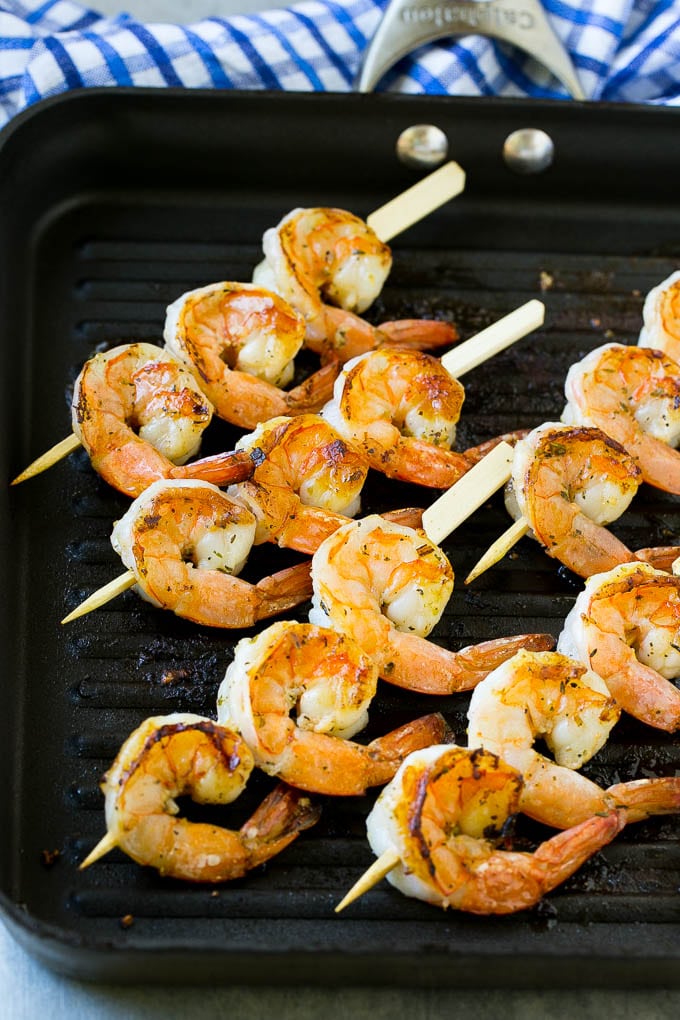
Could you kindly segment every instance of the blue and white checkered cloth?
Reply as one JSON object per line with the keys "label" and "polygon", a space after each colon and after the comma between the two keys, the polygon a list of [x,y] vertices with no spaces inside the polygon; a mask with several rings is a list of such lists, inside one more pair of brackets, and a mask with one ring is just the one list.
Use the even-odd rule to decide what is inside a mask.
{"label": "blue and white checkered cloth", "polygon": [[[143,23],[124,13],[110,18],[68,0],[0,0],[0,125],[35,101],[70,89],[91,86],[166,86],[342,92],[351,90],[365,47],[376,29],[388,0],[306,0],[267,13],[203,19],[189,25]],[[680,105],[680,0],[543,0],[548,18],[570,55],[589,99]],[[400,61],[382,80],[379,89],[409,93],[522,96],[566,98],[566,92],[538,61],[501,43],[476,35],[432,43]]]}

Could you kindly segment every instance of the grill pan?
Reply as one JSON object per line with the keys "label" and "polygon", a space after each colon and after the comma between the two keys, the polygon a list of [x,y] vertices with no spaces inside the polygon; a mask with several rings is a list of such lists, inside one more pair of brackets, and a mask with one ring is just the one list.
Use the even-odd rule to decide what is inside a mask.
{"label": "grill pan", "polygon": [[[70,431],[69,392],[81,364],[94,351],[128,339],[159,341],[166,304],[191,287],[222,279],[250,279],[263,231],[295,205],[334,204],[366,215],[415,179],[395,158],[395,139],[405,127],[426,121],[442,127],[469,180],[464,195],[393,242],[394,270],[370,317],[440,316],[456,322],[464,338],[533,296],[546,301],[546,326],[468,376],[458,447],[560,417],[565,372],[572,362],[608,339],[636,342],[644,293],[680,264],[679,113],[669,109],[515,101],[120,89],[68,94],[23,114],[3,133],[0,151],[0,278],[2,310],[2,474],[7,479]],[[240,881],[212,889],[163,880],[116,851],[82,874],[76,866],[104,832],[103,800],[97,784],[125,736],[146,716],[176,711],[214,714],[215,693],[240,633],[207,632],[142,603],[132,591],[67,628],[57,621],[86,595],[121,571],[108,534],[128,502],[97,479],[81,451],[29,483],[2,492],[0,523],[4,601],[0,637],[3,658],[1,898],[2,916],[18,940],[42,962],[65,974],[92,980],[429,986],[678,986],[680,933],[680,820],[666,817],[631,826],[535,910],[507,918],[477,918],[407,900],[383,882],[339,917],[332,907],[373,858],[364,837],[364,819],[374,797],[325,801],[321,822],[266,866]],[[512,555],[466,590],[461,578],[508,522],[498,495],[444,544],[460,580],[433,638],[451,648],[518,631],[558,632],[581,584],[525,538]],[[678,771],[679,741],[625,718],[584,772],[602,784]],[[632,548],[672,542],[678,534],[678,499],[644,488],[613,530]],[[464,744],[467,696],[431,700],[382,686],[365,739],[437,707]],[[542,127],[555,141],[556,162],[545,174],[518,177],[501,160],[502,143],[511,130]],[[428,504],[434,493],[370,475],[364,509]],[[239,825],[271,782],[257,776],[225,822]],[[259,576],[289,562],[284,551],[260,548],[247,569]],[[231,448],[239,430],[213,422],[204,451]],[[528,847],[549,833],[521,820],[517,838]]]}

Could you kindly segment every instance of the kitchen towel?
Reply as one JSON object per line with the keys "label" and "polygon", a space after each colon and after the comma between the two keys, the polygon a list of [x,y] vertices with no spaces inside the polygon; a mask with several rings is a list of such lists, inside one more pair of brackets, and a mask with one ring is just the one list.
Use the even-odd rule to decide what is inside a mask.
{"label": "kitchen towel", "polygon": [[[100,86],[163,86],[344,92],[352,89],[364,49],[376,29],[388,0],[308,0],[257,14],[205,18],[190,24],[144,23],[124,13],[111,18],[68,0],[0,0],[0,125],[37,100],[74,88]],[[549,21],[569,52],[588,99],[680,105],[680,0],[543,0]],[[497,41],[472,35],[430,44],[402,59],[382,80],[378,89],[410,93],[568,98],[565,90],[536,59]],[[432,7],[445,6],[447,0],[432,0]],[[523,0],[517,0],[517,14],[521,13]]]}

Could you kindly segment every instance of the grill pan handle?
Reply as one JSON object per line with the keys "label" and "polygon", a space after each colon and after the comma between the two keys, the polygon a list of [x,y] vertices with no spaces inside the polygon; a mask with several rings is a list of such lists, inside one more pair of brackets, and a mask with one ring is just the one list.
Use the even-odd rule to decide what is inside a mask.
{"label": "grill pan handle", "polygon": [[419,47],[443,38],[467,35],[480,35],[504,41],[528,53],[540,62],[560,80],[574,99],[582,100],[586,98],[569,55],[551,26],[539,0],[522,0],[521,7],[516,0],[402,0],[391,0],[373,38],[367,47],[355,86],[357,91],[365,93],[372,91],[383,76],[397,61]]}

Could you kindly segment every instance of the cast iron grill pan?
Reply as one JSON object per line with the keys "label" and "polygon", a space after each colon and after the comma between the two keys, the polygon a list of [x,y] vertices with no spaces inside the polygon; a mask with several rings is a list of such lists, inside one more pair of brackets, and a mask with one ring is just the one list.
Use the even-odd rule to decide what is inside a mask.
{"label": "cast iron grill pan", "polygon": [[[159,341],[166,305],[182,292],[210,281],[250,278],[263,230],[296,204],[338,204],[364,214],[413,180],[392,156],[397,129],[428,118],[446,129],[470,180],[464,197],[396,242],[393,273],[370,318],[433,316],[456,321],[464,338],[533,296],[547,303],[546,327],[467,376],[459,449],[501,432],[560,418],[567,367],[607,339],[636,342],[644,293],[679,265],[680,212],[664,176],[677,120],[669,111],[609,110],[518,103],[174,93],[90,92],[46,105],[19,121],[0,152],[5,191],[2,226],[5,410],[3,462],[7,477],[68,432],[71,385],[85,357],[124,339]],[[129,504],[94,474],[82,451],[3,498],[3,568],[9,600],[3,626],[9,704],[2,753],[11,781],[4,783],[2,885],[5,918],[19,939],[50,966],[93,979],[267,981],[274,983],[537,984],[676,983],[680,872],[679,821],[659,818],[629,828],[535,910],[500,920],[440,911],[403,897],[384,882],[338,918],[332,907],[373,858],[364,837],[364,820],[375,796],[325,801],[321,822],[274,860],[239,882],[199,888],[161,878],[115,851],[82,874],[76,867],[105,830],[100,780],[126,735],[145,717],[179,710],[214,715],[216,692],[240,633],[204,630],[154,609],[130,591],[95,613],[62,629],[59,618],[122,569],[109,541],[111,524]],[[459,581],[433,639],[452,648],[519,631],[558,632],[581,584],[529,540],[467,590],[461,580],[486,547],[508,524],[498,495],[444,544]],[[583,771],[601,784],[677,772],[680,762],[678,740],[624,718],[603,750]],[[434,700],[381,685],[365,740],[430,710],[443,710],[459,742],[465,743],[466,695]],[[676,540],[678,500],[645,487],[614,530],[632,549]],[[497,141],[526,122],[547,129],[557,142],[557,166],[539,179],[516,178],[500,162]],[[437,493],[369,475],[364,510],[427,504]],[[189,816],[238,826],[272,785],[258,774],[228,813],[184,804]],[[253,579],[296,560],[295,554],[269,547],[256,550],[243,576]],[[216,421],[206,435],[205,453],[231,447],[241,431]],[[517,846],[530,848],[550,833],[522,819],[516,829]],[[360,168],[330,127],[331,113],[364,157]],[[656,160],[654,187],[642,186],[639,149]],[[606,154],[598,145],[610,130],[619,147]],[[612,161],[618,169],[605,188],[600,171]]]}

